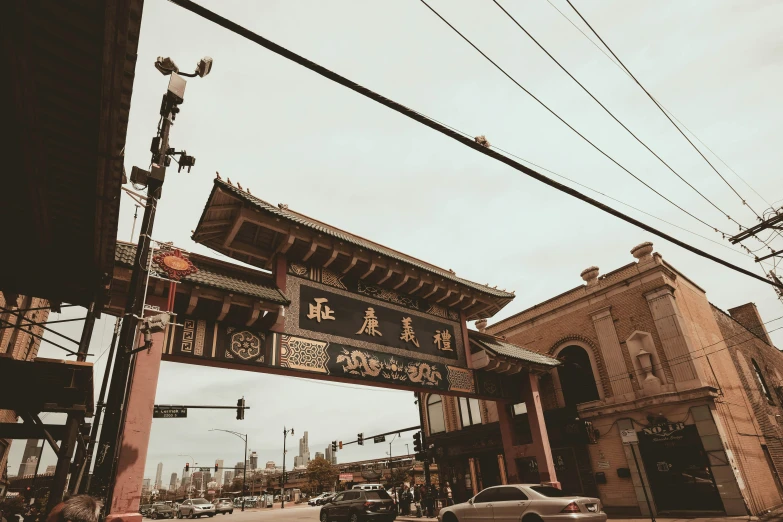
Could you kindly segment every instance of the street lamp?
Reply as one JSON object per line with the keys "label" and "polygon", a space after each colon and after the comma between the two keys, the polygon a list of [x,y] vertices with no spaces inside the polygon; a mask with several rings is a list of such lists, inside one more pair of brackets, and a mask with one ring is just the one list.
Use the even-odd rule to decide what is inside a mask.
{"label": "street lamp", "polygon": [[222,429],[211,429],[208,431],[220,431],[229,433],[234,435],[238,437],[243,440],[245,444],[244,447],[243,473],[242,494],[242,502],[241,511],[245,511],[245,498],[244,500],[245,492],[246,471],[247,465],[247,434],[242,434],[234,431]]}
{"label": "street lamp", "polygon": [[[185,456],[190,458],[193,463],[194,468],[194,472],[195,472],[195,468],[197,464],[192,456],[187,454],[181,454],[177,456]],[[187,489],[188,493],[188,498],[190,498],[190,489],[193,485],[191,479],[191,483],[190,485]],[[185,470],[183,467],[183,481],[184,479]]]}
{"label": "street lamp", "polygon": [[286,477],[285,473],[286,453],[286,439],[289,433],[292,437],[294,434],[294,429],[292,428],[289,430],[284,427],[283,433],[284,437],[284,447],[283,464],[281,480],[281,509],[284,509],[285,499],[285,485]]}

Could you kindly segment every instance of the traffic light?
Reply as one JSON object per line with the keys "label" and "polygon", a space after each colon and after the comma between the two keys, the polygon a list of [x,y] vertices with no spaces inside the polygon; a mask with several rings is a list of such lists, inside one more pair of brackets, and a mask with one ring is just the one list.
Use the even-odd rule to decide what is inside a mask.
{"label": "traffic light", "polygon": [[239,420],[243,420],[244,418],[245,400],[246,399],[242,398],[237,401],[237,414],[236,419]]}
{"label": "traffic light", "polygon": [[342,450],[343,448],[343,442],[341,441],[339,441],[339,449]]}
{"label": "traffic light", "polygon": [[363,433],[359,433],[357,436],[357,442],[360,446],[364,444]]}
{"label": "traffic light", "polygon": [[421,432],[416,432],[413,436],[413,443],[414,451],[417,453],[423,452],[422,451]]}
{"label": "traffic light", "polygon": [[334,454],[337,450],[337,441],[332,441],[332,447],[331,445],[332,451]]}
{"label": "traffic light", "polygon": [[219,467],[218,468],[218,463],[215,463],[215,465],[214,469],[215,473],[218,473]]}
{"label": "traffic light", "polygon": [[189,470],[189,463],[186,463],[185,468],[185,472],[188,472]]}

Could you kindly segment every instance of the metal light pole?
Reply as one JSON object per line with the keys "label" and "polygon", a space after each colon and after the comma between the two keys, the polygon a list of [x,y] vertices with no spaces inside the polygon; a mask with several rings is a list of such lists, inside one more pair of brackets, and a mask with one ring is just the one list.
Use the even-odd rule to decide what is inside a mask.
{"label": "metal light pole", "polygon": [[238,437],[244,441],[244,449],[243,472],[242,495],[242,502],[241,511],[245,511],[245,493],[246,483],[247,453],[247,434],[242,434],[234,431],[222,429],[211,429],[208,431],[220,431],[229,433],[234,435]]}
{"label": "metal light pole", "polygon": [[[151,149],[152,155],[150,172],[135,168],[130,180],[147,185],[147,197],[123,316],[118,347],[107,398],[104,423],[101,431],[98,454],[93,475],[92,494],[104,500],[105,514],[109,514],[117,470],[119,450],[122,446],[122,424],[125,416],[130,389],[129,378],[135,368],[134,345],[137,327],[144,314],[145,281],[148,274],[147,262],[150,254],[151,238],[157,204],[161,196],[167,167],[173,155],[181,154],[179,167],[193,167],[196,159],[181,152],[176,152],[169,145],[169,134],[183,99],[186,81],[182,77],[205,76],[211,71],[212,59],[205,56],[198,64],[195,73],[179,73],[177,66],[168,58],[158,58],[154,66],[163,74],[171,76],[168,90],[164,95],[160,110],[160,121],[157,134],[153,139]],[[47,507],[47,513],[58,503],[59,499],[52,496]]]}
{"label": "metal light pole", "polygon": [[292,437],[294,434],[294,429],[292,428],[289,430],[284,427],[283,433],[284,437],[284,443],[283,464],[281,480],[281,509],[284,509],[285,503],[285,486],[286,476],[285,472],[286,454],[286,439],[289,432]]}

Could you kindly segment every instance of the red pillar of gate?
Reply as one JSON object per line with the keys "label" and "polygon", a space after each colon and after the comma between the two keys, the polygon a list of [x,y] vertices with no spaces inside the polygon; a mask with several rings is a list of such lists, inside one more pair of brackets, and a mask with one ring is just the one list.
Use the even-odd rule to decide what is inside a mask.
{"label": "red pillar of gate", "polygon": [[560,489],[560,484],[557,479],[542,406],[540,398],[538,376],[530,372],[523,382],[523,399],[526,405],[530,429],[533,440],[533,452],[536,457],[541,482],[550,483]]}
{"label": "red pillar of gate", "polygon": [[[127,410],[121,430],[121,446],[118,452],[118,462],[112,497],[105,522],[142,522],[142,515],[138,512],[152,422],[152,416],[166,332],[152,333],[152,347],[148,350],[142,350],[136,354],[137,359],[130,386]],[[165,309],[166,299],[151,297],[146,301]],[[139,334],[140,340],[139,346],[143,346],[143,337]]]}
{"label": "red pillar of gate", "polygon": [[508,404],[498,403],[498,415],[506,465],[506,470],[509,483],[520,482],[519,471],[516,464],[516,458],[534,455],[538,466],[541,483],[548,483],[560,488],[555,469],[538,388],[538,376],[531,373],[522,376],[522,396],[527,408],[527,414],[533,443],[526,445],[515,445],[513,437],[514,427]]}

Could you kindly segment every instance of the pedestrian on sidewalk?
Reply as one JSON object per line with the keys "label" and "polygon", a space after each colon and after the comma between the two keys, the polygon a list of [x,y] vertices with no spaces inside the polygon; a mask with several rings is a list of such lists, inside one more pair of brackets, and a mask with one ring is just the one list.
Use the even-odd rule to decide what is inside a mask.
{"label": "pedestrian on sidewalk", "polygon": [[455,505],[454,504],[452,490],[449,482],[447,482],[446,481],[444,490],[445,496],[447,500],[447,506]]}

